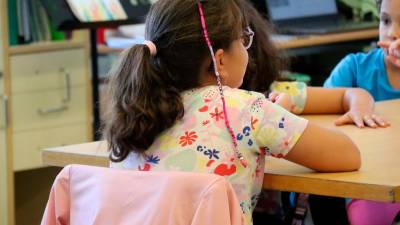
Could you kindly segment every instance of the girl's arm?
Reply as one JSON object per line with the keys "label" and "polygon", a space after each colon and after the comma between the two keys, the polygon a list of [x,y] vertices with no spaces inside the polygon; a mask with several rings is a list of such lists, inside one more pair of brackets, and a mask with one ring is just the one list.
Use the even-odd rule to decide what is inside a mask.
{"label": "girl's arm", "polygon": [[360,127],[368,126],[375,128],[379,126],[382,127],[386,127],[390,124],[374,113],[374,101],[371,95],[365,90],[358,88],[331,88],[307,87],[307,98],[304,109],[302,113],[305,114],[344,114],[334,122],[337,125],[341,125],[353,123]]}
{"label": "girl's arm", "polygon": [[255,142],[260,146],[269,146],[265,150],[266,155],[279,157],[283,156],[286,159],[317,171],[326,172],[331,172],[352,171],[360,168],[360,154],[357,147],[348,136],[339,131],[315,125],[312,121],[308,121],[293,114],[277,106],[282,96],[277,99],[275,104],[267,102],[263,105],[260,110],[255,110],[253,117],[260,121],[253,126]]}
{"label": "girl's arm", "polygon": [[321,127],[309,122],[302,135],[294,146],[284,158],[288,160],[320,172],[338,172],[359,170],[361,164],[361,159],[359,150],[353,142],[344,134],[338,131]]}
{"label": "girl's arm", "polygon": [[360,128],[365,126],[374,127],[385,127],[389,126],[389,123],[374,113],[374,101],[371,95],[365,90],[358,88],[335,88],[307,87],[304,83],[298,82],[274,82],[271,86],[272,93],[269,94],[269,99],[273,102],[278,104],[289,111],[296,114],[345,114],[335,121],[336,125],[350,124],[354,123]]}

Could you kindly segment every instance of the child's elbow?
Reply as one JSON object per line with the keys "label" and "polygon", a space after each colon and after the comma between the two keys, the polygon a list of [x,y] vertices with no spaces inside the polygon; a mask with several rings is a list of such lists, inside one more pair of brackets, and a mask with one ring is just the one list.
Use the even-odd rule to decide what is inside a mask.
{"label": "child's elbow", "polygon": [[327,163],[327,167],[318,171],[323,172],[349,172],[359,170],[361,166],[361,156],[360,152],[358,148],[354,143],[346,134],[340,133],[342,141],[337,143],[335,154],[336,156],[336,160],[330,160],[330,163]]}
{"label": "child's elbow", "polygon": [[346,171],[355,171],[360,169],[361,167],[361,154],[357,146],[346,136],[348,146],[344,148],[347,148],[346,153],[345,161],[343,170],[344,169]]}
{"label": "child's elbow", "polygon": [[359,150],[357,149],[355,149],[353,154],[351,162],[349,166],[349,171],[355,171],[360,169],[361,167],[361,155]]}

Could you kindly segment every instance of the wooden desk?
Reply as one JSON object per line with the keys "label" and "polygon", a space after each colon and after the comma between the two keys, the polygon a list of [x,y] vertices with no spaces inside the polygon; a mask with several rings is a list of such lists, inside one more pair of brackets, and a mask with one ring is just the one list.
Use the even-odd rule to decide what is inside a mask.
{"label": "wooden desk", "polygon": [[[344,173],[316,173],[311,170],[284,160],[270,157],[267,159],[267,163],[263,187],[269,189],[311,193],[315,194],[383,201],[388,202],[400,202],[400,100],[382,102],[377,104],[377,112],[386,117],[392,124],[390,128],[373,129],[369,128],[359,129],[354,126],[346,126],[338,128],[351,137],[360,149],[362,156],[362,166],[360,171]],[[105,142],[95,142],[78,145],[45,149],[42,154],[44,164],[56,166],[63,166],[73,163],[102,166],[108,166],[108,156]],[[309,119],[323,126],[334,127],[333,122],[337,116],[333,115],[325,116],[308,116]]]}
{"label": "wooden desk", "polygon": [[[347,126],[339,128],[348,135],[349,135],[360,149],[362,157],[362,166],[360,171],[347,173],[316,173],[308,169],[283,160],[278,160],[271,157],[267,159],[267,165],[264,182],[264,187],[273,189],[293,191],[345,197],[384,201],[391,202],[400,202],[400,135],[399,131],[400,127],[400,100],[382,102],[377,104],[377,112],[387,118],[391,123],[391,127],[383,129],[370,129],[372,128],[359,129],[353,126]],[[308,116],[310,120],[324,126],[334,127],[332,122],[336,116]]]}

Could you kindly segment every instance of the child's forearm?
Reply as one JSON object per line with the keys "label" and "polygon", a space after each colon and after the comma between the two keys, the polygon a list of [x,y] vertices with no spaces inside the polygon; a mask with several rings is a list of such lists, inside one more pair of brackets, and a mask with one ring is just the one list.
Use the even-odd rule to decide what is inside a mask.
{"label": "child's forearm", "polygon": [[344,112],[343,103],[343,97],[345,93],[346,89],[344,88],[333,88],[311,87],[307,87],[307,98],[303,112],[303,114],[339,114]]}
{"label": "child's forearm", "polygon": [[307,87],[307,99],[303,114],[339,114],[347,112],[350,109],[357,109],[355,108],[373,110],[374,104],[374,100],[370,94],[366,91],[362,89],[358,88],[331,88],[311,87]]}
{"label": "child's forearm", "polygon": [[307,114],[344,114],[335,121],[335,125],[354,124],[361,128],[365,126],[374,127],[388,127],[390,124],[378,115],[374,114],[374,100],[368,92],[359,88],[323,88],[309,87],[307,90],[307,99],[303,113]]}

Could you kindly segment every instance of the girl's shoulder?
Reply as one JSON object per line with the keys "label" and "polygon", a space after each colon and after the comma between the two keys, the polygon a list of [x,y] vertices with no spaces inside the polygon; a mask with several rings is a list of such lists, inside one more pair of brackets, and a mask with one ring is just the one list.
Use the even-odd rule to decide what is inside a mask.
{"label": "girl's shoulder", "polygon": [[[256,101],[257,100],[266,98],[264,94],[256,92],[244,90],[236,88],[231,88],[227,86],[223,86],[223,90],[224,98],[228,101],[233,101],[231,100],[242,102]],[[220,92],[218,86],[205,86],[207,87],[198,88],[186,91],[183,93],[183,97],[186,98],[201,98],[203,101],[208,102],[215,101],[219,101],[221,97]]]}
{"label": "girl's shoulder", "polygon": [[253,91],[250,91],[236,88],[224,87],[224,95],[228,98],[240,98],[238,99],[253,101],[261,98],[264,99],[266,98],[265,94]]}
{"label": "girl's shoulder", "polygon": [[384,53],[382,49],[380,48],[376,48],[366,52],[364,52],[352,53],[346,56],[343,60],[348,63],[355,64],[359,66],[364,66],[369,67],[372,65],[373,65],[378,61],[383,61]]}

